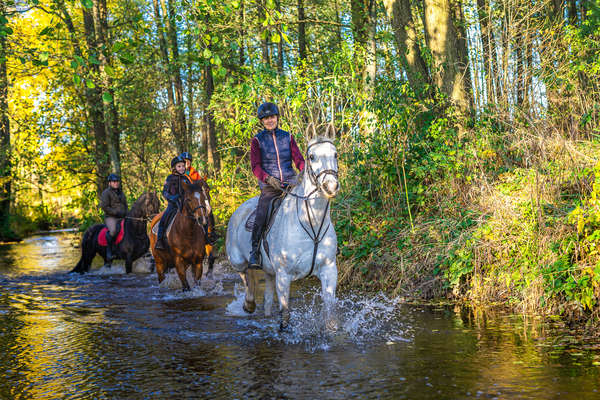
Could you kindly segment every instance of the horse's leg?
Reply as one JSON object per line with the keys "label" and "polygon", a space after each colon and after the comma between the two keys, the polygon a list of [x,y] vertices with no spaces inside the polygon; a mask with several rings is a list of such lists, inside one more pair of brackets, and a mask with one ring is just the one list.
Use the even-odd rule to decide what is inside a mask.
{"label": "horse's leg", "polygon": [[324,304],[324,315],[326,327],[327,329],[335,331],[338,327],[338,323],[335,316],[335,312],[337,277],[337,269],[335,261],[325,265],[321,269],[319,276],[322,288],[322,296]]}
{"label": "horse's leg", "polygon": [[264,313],[267,317],[271,316],[274,296],[275,286],[275,277],[266,273],[265,274],[265,281],[264,304]]}
{"label": "horse's leg", "polygon": [[166,266],[164,260],[160,256],[154,258],[156,270],[158,276],[158,280],[159,284],[165,279],[165,274]]}
{"label": "horse's leg", "polygon": [[247,269],[244,273],[240,273],[245,289],[245,300],[243,306],[243,310],[248,313],[252,313],[256,310],[255,293],[255,286],[256,281],[254,278],[254,274],[256,274],[256,271]]}
{"label": "horse's leg", "polygon": [[178,256],[176,256],[174,264],[178,275],[180,280],[182,284],[182,288],[184,292],[190,290],[189,284],[188,284],[186,276],[186,269],[187,265],[184,260],[184,259]]}
{"label": "horse's leg", "polygon": [[198,285],[200,282],[202,277],[203,271],[203,261],[204,257],[200,257],[194,265],[193,263],[193,270],[195,282]]}
{"label": "horse's leg", "polygon": [[213,269],[214,265],[215,257],[213,254],[213,248],[210,244],[205,246],[206,253],[208,256],[208,262],[207,279],[213,279]]}
{"label": "horse's leg", "polygon": [[128,274],[132,272],[132,266],[133,262],[132,257],[130,252],[126,257],[125,261],[125,265],[126,273]]}
{"label": "horse's leg", "polygon": [[289,296],[291,281],[290,277],[284,273],[277,273],[275,281],[276,281],[276,289],[281,311],[281,315],[280,330],[284,330],[288,327],[290,318],[289,305]]}

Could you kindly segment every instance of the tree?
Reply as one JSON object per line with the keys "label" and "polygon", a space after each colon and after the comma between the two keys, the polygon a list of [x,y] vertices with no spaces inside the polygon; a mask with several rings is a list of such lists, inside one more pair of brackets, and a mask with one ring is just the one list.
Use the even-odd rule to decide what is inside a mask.
{"label": "tree", "polygon": [[426,97],[430,95],[427,87],[430,82],[429,72],[425,61],[422,56],[419,43],[418,32],[414,23],[410,4],[410,0],[384,0],[384,5],[392,26],[398,55],[402,66],[405,71],[410,85],[418,97]]}
{"label": "tree", "polygon": [[456,0],[424,0],[424,6],[425,16],[424,21],[426,42],[433,55],[432,75],[433,81],[436,85],[448,98],[451,103],[463,114],[468,112],[472,106],[470,79],[468,64],[468,55],[466,51],[466,36],[464,32],[464,19],[462,15],[461,4]]}
{"label": "tree", "polygon": [[15,235],[11,232],[9,224],[10,220],[11,193],[12,175],[10,155],[11,155],[11,142],[10,125],[8,109],[8,91],[9,85],[8,80],[7,67],[8,47],[6,38],[12,31],[8,24],[8,20],[7,5],[5,0],[0,0],[0,241],[10,240]]}

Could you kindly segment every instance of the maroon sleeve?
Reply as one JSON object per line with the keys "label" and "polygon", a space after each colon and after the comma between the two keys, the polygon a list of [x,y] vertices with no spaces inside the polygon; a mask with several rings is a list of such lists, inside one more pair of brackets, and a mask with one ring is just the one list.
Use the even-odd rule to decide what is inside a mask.
{"label": "maroon sleeve", "polygon": [[298,170],[301,171],[303,170],[305,165],[305,161],[292,135],[290,135],[290,145],[292,157],[294,163]]}
{"label": "maroon sleeve", "polygon": [[268,175],[261,167],[261,156],[260,145],[258,140],[256,137],[251,140],[251,148],[250,155],[251,167],[253,174],[257,177],[259,181],[264,182]]}

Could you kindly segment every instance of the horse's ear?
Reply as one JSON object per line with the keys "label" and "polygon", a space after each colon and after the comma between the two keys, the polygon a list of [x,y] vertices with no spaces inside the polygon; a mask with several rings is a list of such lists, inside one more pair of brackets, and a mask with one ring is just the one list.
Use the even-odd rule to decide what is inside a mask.
{"label": "horse's ear", "polygon": [[309,141],[313,139],[317,136],[315,127],[313,123],[312,122],[307,126],[305,134],[307,141]]}
{"label": "horse's ear", "polygon": [[185,191],[188,191],[188,188],[189,186],[186,180],[182,180],[182,186]]}
{"label": "horse's ear", "polygon": [[330,122],[327,126],[326,131],[325,133],[327,138],[333,141],[334,139],[335,141],[335,136],[336,132],[335,127],[333,122]]}

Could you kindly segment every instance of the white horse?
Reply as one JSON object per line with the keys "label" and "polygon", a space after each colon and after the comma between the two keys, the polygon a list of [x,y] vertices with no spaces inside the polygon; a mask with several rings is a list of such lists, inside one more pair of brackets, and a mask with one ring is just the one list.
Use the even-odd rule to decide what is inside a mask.
{"label": "white horse", "polygon": [[[298,183],[283,200],[271,228],[264,237],[268,243],[269,253],[265,251],[264,244],[260,248],[263,270],[265,274],[264,312],[267,317],[272,314],[273,295],[276,290],[281,312],[281,330],[287,328],[290,317],[288,302],[291,282],[312,275],[317,276],[321,282],[324,305],[328,325],[336,323],[330,318],[335,299],[337,280],[336,254],[337,250],[337,237],[330,216],[330,202],[337,194],[339,189],[337,153],[334,143],[335,127],[330,123],[327,127],[325,136],[317,135],[314,125],[310,124],[307,129],[308,139],[304,172],[298,177]],[[245,300],[243,308],[246,312],[253,313],[256,307],[255,298],[259,271],[247,268],[251,244],[251,233],[244,229],[247,219],[257,206],[258,196],[248,200],[237,209],[229,220],[226,239],[226,250],[229,261],[240,274],[245,286]]]}

